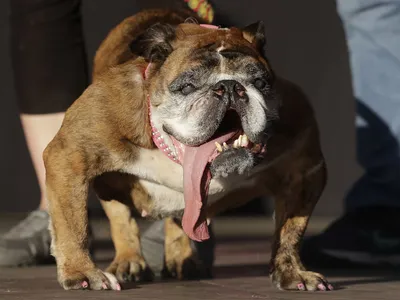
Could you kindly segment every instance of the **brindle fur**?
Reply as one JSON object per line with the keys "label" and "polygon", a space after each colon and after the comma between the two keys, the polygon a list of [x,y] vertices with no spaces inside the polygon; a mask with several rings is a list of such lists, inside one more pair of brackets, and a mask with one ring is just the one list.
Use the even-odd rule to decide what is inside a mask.
{"label": "brindle fur", "polygon": [[[131,216],[144,210],[156,217],[167,217],[161,212],[153,211],[153,201],[135,176],[124,173],[126,166],[138,160],[144,149],[153,149],[151,159],[164,155],[155,148],[151,138],[151,131],[147,109],[146,90],[157,90],[163,88],[145,82],[142,75],[148,63],[141,57],[137,57],[128,50],[128,45],[150,25],[159,21],[180,24],[191,14],[155,10],[141,13],[125,20],[112,31],[100,47],[95,58],[94,81],[67,111],[62,127],[44,153],[47,176],[47,193],[50,203],[52,241],[52,252],[57,261],[59,282],[66,289],[82,289],[82,282],[87,281],[91,289],[116,289],[108,277],[93,264],[88,249],[88,228],[87,203],[88,189],[92,182],[110,221],[113,241],[116,249],[115,258],[107,270],[115,275],[120,282],[142,278],[148,271],[140,250],[140,235],[136,222]],[[209,205],[206,214],[211,217],[230,207],[243,204],[255,197],[268,195],[275,199],[275,211],[276,227],[273,245],[270,272],[274,284],[280,289],[297,289],[298,283],[303,283],[308,290],[316,290],[319,283],[327,283],[322,275],[306,271],[299,258],[298,247],[313,209],[323,190],[326,180],[326,168],[320,146],[318,129],[311,106],[299,88],[283,79],[276,78],[275,87],[282,104],[274,133],[268,143],[268,153],[265,160],[269,167],[254,176],[254,186],[229,193],[222,199]],[[171,218],[166,221],[165,256],[167,269],[179,278],[187,277],[184,270],[185,263],[197,267],[195,254],[191,248],[189,239]],[[255,51],[260,49],[255,36],[248,32],[243,32],[246,39],[254,44]],[[171,76],[179,73],[179,67],[185,62],[177,62],[170,72]],[[196,25],[184,30],[201,31]],[[156,62],[150,73],[156,73],[158,67]],[[180,217],[182,212],[177,212],[173,217]],[[175,163],[169,162],[172,171]],[[174,174],[164,174],[167,179]],[[161,64],[163,57],[156,57]],[[208,44],[207,39],[200,44]]]}

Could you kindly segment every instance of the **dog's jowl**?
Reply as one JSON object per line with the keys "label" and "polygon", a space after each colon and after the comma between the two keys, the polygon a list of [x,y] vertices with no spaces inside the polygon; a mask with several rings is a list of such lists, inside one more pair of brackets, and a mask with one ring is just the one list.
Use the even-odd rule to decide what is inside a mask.
{"label": "dog's jowl", "polygon": [[[139,229],[133,217],[166,218],[165,258],[167,270],[182,280],[193,273],[184,266],[193,266],[201,273],[196,256],[190,246],[190,240],[203,241],[209,238],[208,221],[220,212],[233,206],[238,206],[257,197],[267,195],[274,199],[276,225],[270,267],[271,280],[279,289],[298,290],[330,290],[330,286],[322,275],[306,270],[300,261],[298,249],[312,211],[322,192],[326,181],[326,167],[320,147],[319,134],[313,111],[303,93],[294,85],[275,75],[263,53],[264,33],[263,23],[255,23],[245,28],[220,28],[195,19],[190,13],[152,10],[128,18],[110,32],[96,53],[93,82],[68,110],[62,128],[44,152],[51,219],[52,250],[57,262],[59,283],[66,289],[120,289],[120,283],[130,280],[141,280],[149,271],[141,252]],[[104,273],[92,261],[88,249],[87,195],[90,185],[94,188],[109,219],[116,252],[114,260]]]}

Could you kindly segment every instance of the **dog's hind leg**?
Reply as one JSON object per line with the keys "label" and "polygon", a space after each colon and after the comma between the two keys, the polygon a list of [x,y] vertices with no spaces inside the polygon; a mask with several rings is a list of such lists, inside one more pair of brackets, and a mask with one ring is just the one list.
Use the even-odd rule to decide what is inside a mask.
{"label": "dog's hind leg", "polygon": [[152,276],[151,272],[148,268],[141,251],[140,236],[139,228],[136,220],[132,218],[130,208],[122,202],[115,200],[101,200],[102,205],[110,222],[111,233],[116,252],[114,260],[107,269],[107,272],[114,274],[120,282],[141,281],[150,280]]}
{"label": "dog's hind leg", "polygon": [[113,261],[107,269],[107,272],[114,274],[120,282],[143,281],[152,279],[152,274],[148,267],[142,254],[139,228],[137,222],[132,216],[132,211],[134,204],[132,200],[132,189],[134,180],[132,176],[116,172],[109,172],[97,177],[93,183],[93,187],[109,220],[112,238],[115,249],[115,256]]}
{"label": "dog's hind leg", "polygon": [[190,279],[196,279],[208,277],[210,272],[200,260],[194,244],[184,232],[178,222],[171,218],[167,218],[165,221],[165,260],[166,274],[181,280]]}

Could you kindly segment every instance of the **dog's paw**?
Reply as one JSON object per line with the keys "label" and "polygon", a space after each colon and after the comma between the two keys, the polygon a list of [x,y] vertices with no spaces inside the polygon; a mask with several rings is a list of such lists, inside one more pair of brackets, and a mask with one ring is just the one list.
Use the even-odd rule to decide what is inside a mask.
{"label": "dog's paw", "polygon": [[328,282],[324,276],[318,273],[307,271],[286,269],[286,271],[282,271],[278,269],[271,274],[272,281],[277,288],[284,290],[290,290],[313,291],[326,291],[333,290],[333,286],[330,284]]}
{"label": "dog's paw", "polygon": [[119,282],[128,282],[151,281],[153,278],[153,273],[151,272],[142,256],[141,255],[130,255],[120,255],[116,257],[107,269],[107,272],[111,273],[115,275]]}
{"label": "dog's paw", "polygon": [[66,272],[61,271],[59,275],[59,282],[64,289],[67,290],[92,289],[90,290],[121,290],[121,286],[115,276],[109,273],[101,271],[100,269],[94,268],[87,271],[81,272],[74,272],[70,274]]}
{"label": "dog's paw", "polygon": [[232,174],[242,175],[248,172],[252,169],[255,164],[255,157],[253,153],[249,149],[245,148],[235,148],[231,148],[225,149],[212,161],[210,168],[211,173],[213,178],[226,177]]}
{"label": "dog's paw", "polygon": [[177,256],[171,257],[165,261],[165,268],[163,273],[164,277],[171,277],[176,278],[179,280],[195,280],[209,278],[210,276],[210,270],[207,270],[203,263],[200,261],[195,253],[191,255],[186,257],[181,257]]}

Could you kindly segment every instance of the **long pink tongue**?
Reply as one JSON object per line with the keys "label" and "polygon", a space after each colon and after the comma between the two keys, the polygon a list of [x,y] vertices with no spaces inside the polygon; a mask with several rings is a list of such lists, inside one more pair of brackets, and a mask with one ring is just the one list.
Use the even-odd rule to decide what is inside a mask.
{"label": "long pink tongue", "polygon": [[215,142],[219,142],[221,144],[227,141],[234,136],[235,132],[230,132],[197,147],[186,146],[183,162],[184,180],[184,190],[185,208],[182,223],[183,228],[185,232],[192,240],[201,241],[209,239],[209,233],[205,215],[201,213],[203,205],[208,195],[208,191],[211,175],[208,167],[209,159],[216,149]]}

